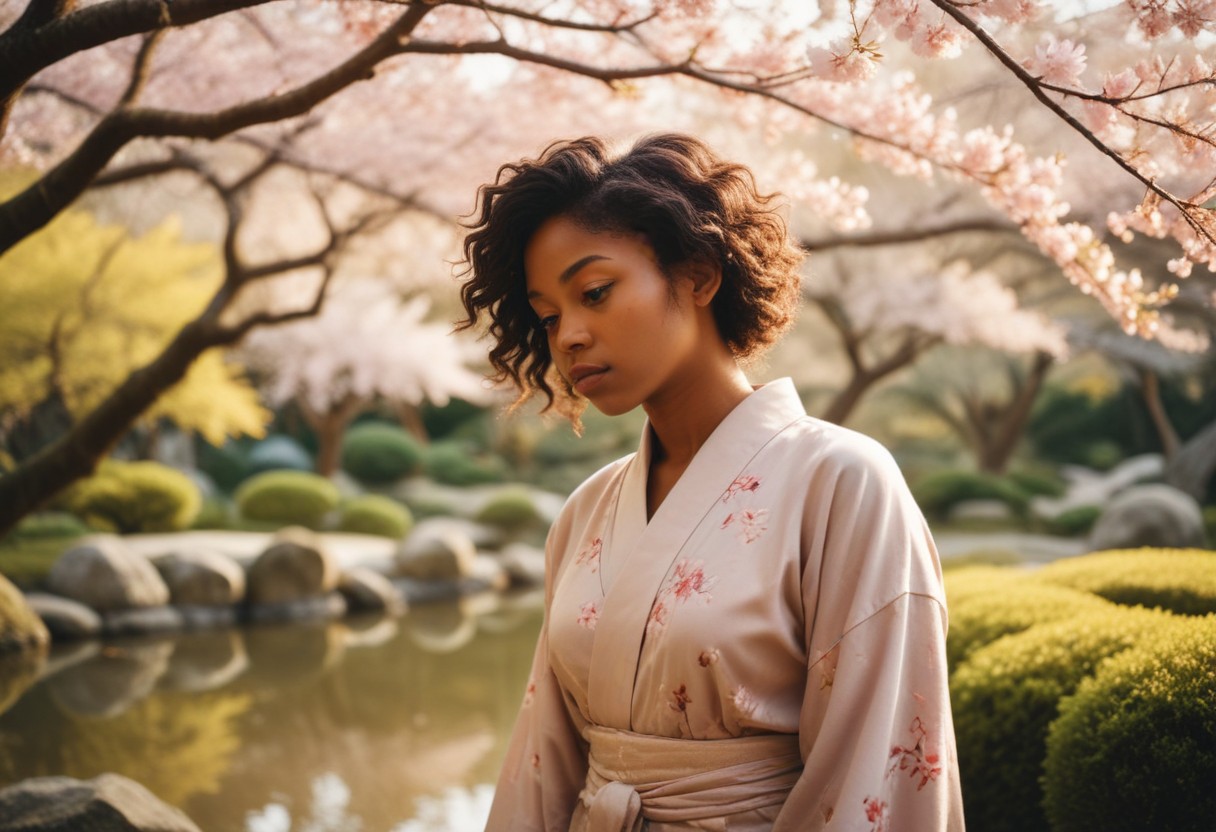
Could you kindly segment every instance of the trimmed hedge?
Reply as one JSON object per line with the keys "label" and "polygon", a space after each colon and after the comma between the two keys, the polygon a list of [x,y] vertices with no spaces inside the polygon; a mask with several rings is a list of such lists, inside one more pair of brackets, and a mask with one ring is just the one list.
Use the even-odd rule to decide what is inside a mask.
{"label": "trimmed hedge", "polygon": [[505,462],[497,457],[478,458],[463,443],[452,441],[434,442],[428,449],[426,455],[426,471],[431,478],[440,483],[458,486],[502,482],[506,479],[507,469]]}
{"label": "trimmed hedge", "polygon": [[509,487],[497,493],[484,505],[475,518],[477,522],[489,524],[511,529],[521,528],[539,523],[541,518],[530,493],[525,488]]}
{"label": "trimmed hedge", "polygon": [[944,520],[958,503],[969,500],[982,499],[998,500],[1006,504],[1016,517],[1026,517],[1029,505],[1029,494],[1011,480],[994,475],[960,470],[951,470],[932,473],[918,480],[912,488],[914,498],[927,517]]}
{"label": "trimmed hedge", "polygon": [[390,498],[378,495],[364,495],[352,499],[344,505],[338,527],[339,531],[353,532],[381,536],[396,539],[404,538],[413,526],[413,518],[408,508]]}
{"label": "trimmed hedge", "polygon": [[1103,512],[1102,507],[1093,505],[1082,505],[1064,511],[1054,517],[1044,519],[1043,526],[1051,534],[1061,536],[1079,536],[1088,534]]}
{"label": "trimmed hedge", "polygon": [[1095,676],[1082,682],[1075,695],[1062,702],[1058,719],[1050,726],[1045,764],[1045,809],[1053,832],[1169,830],[1173,832],[1210,832],[1216,814],[1216,702],[1216,615],[1181,623],[1168,639],[1153,639],[1105,662]]}
{"label": "trimmed hedge", "polygon": [[1082,591],[1040,582],[1027,573],[1012,569],[976,567],[949,572],[945,577],[950,621],[947,642],[948,664],[951,672],[977,650],[1003,636],[1023,631],[1035,625],[1071,618],[1077,615],[1113,609],[1109,602]]}
{"label": "trimmed hedge", "polygon": [[964,790],[967,828],[975,832],[1016,832],[1049,828],[1042,807],[1043,794],[1041,783],[1048,728],[1059,712],[1060,699],[1071,694],[1104,660],[1141,643],[1146,637],[1156,639],[1181,619],[1168,613],[1115,607],[1033,627],[995,641],[975,651],[954,673],[950,681],[960,772]]}
{"label": "trimmed hedge", "polygon": [[1039,579],[1057,585],[1091,593],[1119,604],[1162,608],[1183,615],[1202,615],[1216,612],[1216,552],[1197,549],[1139,549],[1105,551],[1057,561],[1046,566],[1038,572]]}
{"label": "trimmed hedge", "polygon": [[258,474],[242,483],[235,496],[235,502],[242,517],[249,520],[282,525],[300,525],[315,529],[319,528],[325,515],[336,508],[340,499],[338,489],[327,479],[319,475],[299,471],[281,470]]}
{"label": "trimmed hedge", "polygon": [[63,499],[70,511],[94,529],[122,534],[145,532],[161,532],[178,531],[188,528],[200,511],[202,498],[197,486],[188,476],[167,466],[151,461],[127,462],[107,459],[102,461],[93,475],[71,487]]}
{"label": "trimmed hedge", "polygon": [[342,468],[361,482],[375,484],[389,483],[420,472],[425,454],[422,447],[409,433],[397,426],[385,423],[369,422],[354,426],[346,433],[342,446]]}

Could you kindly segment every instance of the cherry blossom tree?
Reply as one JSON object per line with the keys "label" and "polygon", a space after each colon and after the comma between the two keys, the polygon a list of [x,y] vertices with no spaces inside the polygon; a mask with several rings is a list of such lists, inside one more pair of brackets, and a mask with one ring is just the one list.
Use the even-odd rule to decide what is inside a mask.
{"label": "cherry blossom tree", "polygon": [[[1191,268],[1216,266],[1216,142],[1212,135],[1216,79],[1202,52],[1216,27],[1211,0],[1132,0],[1095,11],[1028,0],[870,0],[766,3],[748,9],[716,0],[597,0],[593,3],[459,0],[33,0],[0,8],[0,162],[41,171],[31,186],[0,204],[0,251],[8,250],[91,190],[179,175],[195,176],[217,194],[227,217],[221,243],[229,276],[207,312],[107,399],[48,455],[0,481],[0,532],[73,478],[85,474],[125,428],[204,351],[286,318],[259,311],[232,321],[235,296],[271,275],[331,268],[340,249],[374,222],[366,209],[329,222],[327,241],[266,264],[251,256],[237,230],[277,215],[248,211],[244,194],[268,170],[289,166],[363,191],[369,199],[411,204],[444,215],[467,210],[474,189],[504,160],[532,153],[556,135],[689,127],[681,104],[718,93],[718,119],[750,153],[724,152],[780,170],[769,182],[805,201],[803,207],[835,230],[866,227],[872,189],[812,163],[828,138],[844,138],[870,170],[965,186],[1055,263],[1068,280],[1101,304],[1129,332],[1155,336],[1169,346],[1201,347],[1198,337],[1174,326],[1168,305]],[[954,105],[966,101],[948,82],[978,69],[1004,79],[1003,97],[1032,103],[1036,130]],[[1120,265],[1120,245],[1137,234],[1172,240],[1171,280]],[[1069,158],[1128,183],[1128,200],[1099,206],[1083,204],[1088,183],[1069,179]],[[265,161],[241,168],[214,151],[231,146],[255,150]],[[315,314],[324,304],[324,281],[293,310],[291,318]],[[917,226],[910,236],[941,230]]]}
{"label": "cherry blossom tree", "polygon": [[487,403],[490,392],[482,385],[482,375],[469,367],[484,358],[484,351],[475,344],[451,335],[449,325],[424,321],[431,304],[425,295],[403,300],[392,286],[378,279],[351,280],[337,287],[318,316],[288,324],[256,330],[245,339],[237,353],[261,375],[263,395],[275,407],[294,401],[318,438],[317,472],[329,476],[339,468],[342,436],[353,418],[377,400],[393,405],[416,405],[426,400],[443,406],[453,395],[474,403]]}

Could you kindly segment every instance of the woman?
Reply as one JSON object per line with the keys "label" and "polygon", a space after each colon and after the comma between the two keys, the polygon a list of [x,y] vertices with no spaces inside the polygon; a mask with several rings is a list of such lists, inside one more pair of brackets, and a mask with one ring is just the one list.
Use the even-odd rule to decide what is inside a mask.
{"label": "woman", "polygon": [[594,137],[551,146],[539,160],[504,166],[481,194],[480,214],[464,245],[471,277],[461,290],[469,327],[488,316],[494,368],[521,388],[521,401],[537,391],[575,420],[586,401],[610,416],[642,405],[648,418],[638,452],[600,469],[573,493],[549,533],[546,549],[546,617],[489,820],[490,830],[962,830],[962,814],[943,650],[946,618],[938,559],[928,531],[891,456],[871,439],[807,416],[788,378],[752,389],[738,363],[767,347],[790,322],[799,298],[799,253],[746,168],[724,162],[693,137],[668,134],[647,137],[617,159]]}

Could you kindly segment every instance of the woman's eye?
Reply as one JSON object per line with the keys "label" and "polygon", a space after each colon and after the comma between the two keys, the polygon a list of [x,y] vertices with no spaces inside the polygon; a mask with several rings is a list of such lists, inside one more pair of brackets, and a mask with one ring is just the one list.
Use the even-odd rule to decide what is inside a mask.
{"label": "woman's eye", "polygon": [[590,303],[597,303],[603,300],[606,296],[611,288],[612,284],[608,283],[588,289],[584,293],[584,298]]}
{"label": "woman's eye", "polygon": [[549,316],[545,316],[539,317],[538,327],[546,331],[550,331],[556,326],[557,320],[557,315],[551,315]]}

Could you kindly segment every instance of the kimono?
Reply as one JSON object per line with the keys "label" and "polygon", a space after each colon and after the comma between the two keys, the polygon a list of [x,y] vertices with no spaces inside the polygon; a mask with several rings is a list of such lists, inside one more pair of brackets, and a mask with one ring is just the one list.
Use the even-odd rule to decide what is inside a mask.
{"label": "kimono", "polygon": [[789,378],[758,387],[718,425],[648,522],[646,486],[653,439],[647,426],[638,451],[599,470],[570,496],[546,541],[546,612],[529,680],[491,810],[487,830],[652,830],[856,830],[860,832],[962,832],[963,818],[945,659],[946,614],[940,567],[929,531],[892,457],[881,445],[855,432],[807,416]]}

